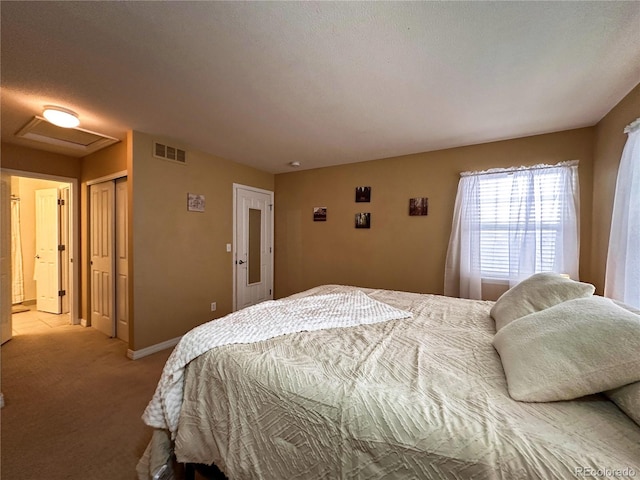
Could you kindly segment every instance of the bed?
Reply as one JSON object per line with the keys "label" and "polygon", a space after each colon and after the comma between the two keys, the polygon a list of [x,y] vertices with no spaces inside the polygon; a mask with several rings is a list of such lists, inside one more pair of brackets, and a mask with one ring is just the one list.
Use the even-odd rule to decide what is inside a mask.
{"label": "bed", "polygon": [[[163,459],[171,452],[179,463],[215,465],[230,479],[527,479],[534,478],[559,479],[595,476],[602,478],[640,478],[640,426],[619,405],[631,408],[640,390],[624,391],[618,404],[605,394],[592,394],[568,401],[526,402],[513,400],[496,345],[496,321],[492,318],[495,302],[449,298],[441,296],[325,284],[273,304],[348,296],[362,296],[397,313],[374,321],[345,325],[300,325],[283,334],[273,333],[268,338],[242,343],[214,340],[215,347],[201,346],[180,361],[184,368],[172,378],[172,394],[160,387],[142,419],[157,430],[138,468],[140,478],[172,477]],[[227,325],[228,331],[241,330],[242,318]],[[167,406],[172,396],[178,405]]]}

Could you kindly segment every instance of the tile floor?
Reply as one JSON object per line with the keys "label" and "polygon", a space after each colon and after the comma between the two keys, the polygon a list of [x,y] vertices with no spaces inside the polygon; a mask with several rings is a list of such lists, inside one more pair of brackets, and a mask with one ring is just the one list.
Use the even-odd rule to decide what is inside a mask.
{"label": "tile floor", "polygon": [[53,314],[37,311],[35,305],[26,306],[30,310],[25,312],[17,313],[12,314],[12,332],[13,336],[22,335],[32,333],[44,333],[53,328],[70,324],[70,318],[69,314]]}

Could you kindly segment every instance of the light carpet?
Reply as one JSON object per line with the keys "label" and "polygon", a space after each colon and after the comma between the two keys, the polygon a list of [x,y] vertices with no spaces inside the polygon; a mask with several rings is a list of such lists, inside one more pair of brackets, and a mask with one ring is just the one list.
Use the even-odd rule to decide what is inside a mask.
{"label": "light carpet", "polygon": [[95,329],[66,325],[16,336],[1,348],[1,388],[6,406],[0,410],[0,479],[134,480],[136,464],[151,436],[151,429],[142,422],[141,415],[153,394],[164,364],[172,349],[134,361],[126,357],[127,344],[119,340],[108,338]]}

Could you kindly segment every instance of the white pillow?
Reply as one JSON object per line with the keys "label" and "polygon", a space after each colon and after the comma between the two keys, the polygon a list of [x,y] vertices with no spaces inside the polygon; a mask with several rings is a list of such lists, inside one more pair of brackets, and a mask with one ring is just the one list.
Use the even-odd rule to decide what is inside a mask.
{"label": "white pillow", "polygon": [[640,382],[636,382],[604,393],[623,411],[640,426]]}
{"label": "white pillow", "polygon": [[497,331],[516,319],[548,308],[568,300],[592,296],[595,290],[593,285],[576,281],[554,273],[538,273],[524,280],[513,287],[500,296],[489,313],[495,321]]}
{"label": "white pillow", "polygon": [[640,316],[619,307],[610,300],[602,297],[593,297],[570,300],[513,321],[498,332],[494,337],[493,344],[500,356],[506,376],[509,393],[515,400],[533,402],[568,400],[616,388],[640,380]]}
{"label": "white pillow", "polygon": [[[604,393],[623,411],[639,425],[640,425],[640,382],[636,382]],[[613,302],[623,308],[636,314],[640,315],[640,310],[615,300]]]}

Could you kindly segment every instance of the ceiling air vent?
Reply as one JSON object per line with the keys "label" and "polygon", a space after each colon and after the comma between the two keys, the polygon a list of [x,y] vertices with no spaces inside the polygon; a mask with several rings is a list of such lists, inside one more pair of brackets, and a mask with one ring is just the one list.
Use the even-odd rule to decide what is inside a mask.
{"label": "ceiling air vent", "polygon": [[155,157],[171,161],[182,164],[186,164],[186,151],[178,148],[163,144],[158,142],[154,142],[154,150],[153,154]]}
{"label": "ceiling air vent", "polygon": [[36,116],[21,129],[16,134],[17,137],[29,140],[45,143],[53,146],[65,148],[71,154],[82,155],[86,155],[118,142],[120,140],[102,134],[79,128],[67,128],[59,127],[50,123],[42,117]]}

